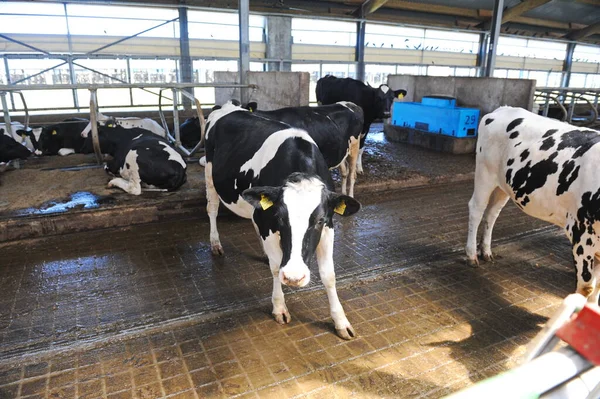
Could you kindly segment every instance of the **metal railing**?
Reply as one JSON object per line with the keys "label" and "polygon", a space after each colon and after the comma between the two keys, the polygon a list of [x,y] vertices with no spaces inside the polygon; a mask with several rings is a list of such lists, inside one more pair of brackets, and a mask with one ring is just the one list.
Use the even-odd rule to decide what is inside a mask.
{"label": "metal railing", "polygon": [[[583,126],[590,126],[598,123],[598,104],[600,100],[600,89],[574,88],[558,87],[538,87],[535,92],[534,99],[534,106],[539,106],[543,116],[550,116],[557,117],[557,109],[561,115],[558,119],[566,122]],[[552,109],[554,115],[549,115]]]}
{"label": "metal railing", "polygon": [[[150,88],[158,89],[159,93],[150,92],[158,96],[158,106],[161,123],[167,135],[167,139],[173,143],[178,150],[189,156],[198,151],[202,144],[202,139],[204,135],[205,121],[200,101],[196,97],[185,90],[203,87],[224,88],[257,89],[256,85],[251,84],[243,85],[235,83],[209,84],[185,83],[173,83],[156,85],[148,84],[76,84],[38,85],[19,86],[9,85],[0,85],[0,94],[7,133],[12,136],[11,115],[6,96],[16,94],[20,95],[24,107],[25,119],[24,125],[26,129],[29,124],[29,114],[23,91],[42,90],[86,89],[90,91],[90,120],[93,144],[97,162],[102,163],[102,157],[98,137],[97,121],[99,108],[97,98],[97,89],[139,89],[146,90]],[[182,146],[179,125],[179,117],[180,105],[178,99],[178,93],[191,100],[195,105],[201,128],[201,139],[193,149],[189,150]],[[163,90],[171,90],[173,95],[173,136],[170,131],[162,108]]]}

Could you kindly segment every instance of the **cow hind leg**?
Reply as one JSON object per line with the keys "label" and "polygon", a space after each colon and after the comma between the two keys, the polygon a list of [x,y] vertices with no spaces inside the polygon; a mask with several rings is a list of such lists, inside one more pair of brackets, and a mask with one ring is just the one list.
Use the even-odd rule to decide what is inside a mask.
{"label": "cow hind leg", "polygon": [[469,213],[468,236],[465,249],[467,257],[467,261],[469,265],[474,266],[478,265],[477,252],[477,232],[484,213],[489,203],[490,197],[496,188],[493,177],[488,173],[487,168],[477,168],[476,172],[473,196],[469,202]]}
{"label": "cow hind leg", "polygon": [[133,195],[141,195],[141,185],[139,179],[135,180],[128,180],[121,178],[115,178],[110,180],[107,187],[116,187],[120,188],[126,192]]}
{"label": "cow hind leg", "polygon": [[347,190],[346,185],[347,187],[348,173],[348,167],[345,159],[339,164],[339,168],[341,177],[341,193],[345,195],[347,194]]}
{"label": "cow hind leg", "polygon": [[219,198],[215,188],[212,176],[212,162],[210,162],[205,164],[205,176],[207,199],[207,212],[209,216],[211,250],[214,255],[223,255],[224,251],[221,244],[217,227],[217,220],[219,205]]}
{"label": "cow hind leg", "polygon": [[354,186],[356,181],[357,173],[357,167],[358,157],[360,149],[360,145],[359,140],[355,138],[350,138],[349,153],[345,161],[348,165],[349,169],[349,178],[350,180],[349,185],[348,196],[354,197]]}
{"label": "cow hind leg", "polygon": [[316,251],[320,277],[326,289],[330,307],[330,311],[335,327],[337,335],[342,338],[349,340],[356,337],[356,333],[346,316],[337,294],[333,258],[334,234],[334,229],[324,226],[321,238]]}
{"label": "cow hind leg", "polygon": [[493,261],[493,256],[491,250],[492,231],[497,218],[509,199],[509,196],[504,191],[497,187],[492,193],[486,210],[484,214],[483,222],[483,229],[482,240],[480,246],[481,257],[486,261]]}
{"label": "cow hind leg", "polygon": [[573,256],[577,274],[577,293],[578,293],[588,298],[588,301],[593,301],[593,294],[596,290],[596,275],[597,273],[594,269],[594,261],[596,254],[596,245],[598,240],[592,230],[591,232],[586,230],[577,242],[573,242]]}

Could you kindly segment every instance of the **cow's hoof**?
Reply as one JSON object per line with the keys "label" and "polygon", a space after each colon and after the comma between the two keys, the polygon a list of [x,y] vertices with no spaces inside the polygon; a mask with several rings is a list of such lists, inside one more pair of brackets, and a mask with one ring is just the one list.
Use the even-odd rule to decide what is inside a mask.
{"label": "cow's hoof", "polygon": [[275,318],[276,322],[283,325],[291,322],[291,316],[288,310],[284,309],[281,313],[277,313],[273,312],[273,317]]}
{"label": "cow's hoof", "polygon": [[343,328],[336,328],[336,332],[339,337],[346,340],[350,340],[356,338],[357,335],[355,331],[351,325],[349,325]]}
{"label": "cow's hoof", "polygon": [[492,253],[483,253],[482,255],[482,259],[487,262],[494,262],[494,257]]}
{"label": "cow's hoof", "polygon": [[468,258],[466,261],[467,265],[471,267],[475,268],[479,266],[479,262],[477,258],[473,259]]}
{"label": "cow's hoof", "polygon": [[211,250],[213,255],[221,256],[224,255],[224,251],[221,245],[219,244],[214,244],[212,245],[211,246]]}

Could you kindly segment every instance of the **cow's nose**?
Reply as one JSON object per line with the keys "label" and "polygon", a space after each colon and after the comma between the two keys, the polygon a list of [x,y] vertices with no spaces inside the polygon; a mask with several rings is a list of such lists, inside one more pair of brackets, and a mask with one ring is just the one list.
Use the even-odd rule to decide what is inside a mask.
{"label": "cow's nose", "polygon": [[305,285],[306,285],[306,280],[307,275],[306,274],[296,275],[287,275],[284,271],[282,274],[282,283],[288,286],[301,287]]}

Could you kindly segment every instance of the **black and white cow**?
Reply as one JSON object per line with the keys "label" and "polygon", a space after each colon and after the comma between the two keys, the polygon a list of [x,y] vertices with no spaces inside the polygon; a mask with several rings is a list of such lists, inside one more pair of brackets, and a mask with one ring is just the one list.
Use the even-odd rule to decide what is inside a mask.
{"label": "black and white cow", "polygon": [[30,150],[20,143],[14,140],[4,129],[0,129],[0,162],[6,163],[12,160],[19,159],[24,159],[28,158],[31,154]]}
{"label": "black and white cow", "polygon": [[[166,138],[166,132],[163,127],[151,118],[127,117],[114,117],[108,116],[98,113],[97,116],[97,121],[100,126],[106,126],[110,127],[119,126],[127,129],[134,128],[141,128],[151,132],[161,137]],[[91,124],[88,124],[81,132],[81,137],[86,138],[91,131]]]}
{"label": "black and white cow", "polygon": [[474,193],[469,203],[469,230],[466,248],[467,257],[472,264],[477,263],[477,229],[483,217],[483,235],[480,250],[484,260],[492,260],[491,243],[492,230],[499,213],[509,198],[526,213],[564,228],[572,244],[572,249],[577,272],[577,292],[597,304],[600,290],[600,267],[594,264],[600,260],[600,179],[597,172],[600,161],[600,132],[581,128],[540,116],[519,108],[502,107],[484,116],[479,127]]}
{"label": "black and white cow", "polygon": [[200,142],[201,136],[201,128],[200,123],[198,117],[193,117],[185,120],[180,126],[180,137],[182,145],[187,148],[192,148],[196,146]]}
{"label": "black and white cow", "polygon": [[[342,195],[347,193],[353,197],[359,148],[360,135],[362,131],[363,121],[363,113],[361,108],[351,102],[340,102],[336,104],[313,107],[291,107],[270,111],[262,111],[256,110],[257,103],[250,103],[248,108],[260,116],[285,123],[292,127],[306,130],[316,143],[330,169],[340,167],[342,179]],[[348,175],[350,175],[348,190],[346,190]]]}
{"label": "black and white cow", "polygon": [[252,220],[267,256],[273,277],[273,315],[279,324],[289,323],[291,318],[285,303],[281,284],[300,287],[306,286],[310,279],[310,272],[307,265],[315,250],[321,279],[325,285],[337,334],[344,339],[350,339],[355,336],[354,330],[346,317],[336,291],[333,258],[334,233],[333,226],[333,213],[347,216],[359,211],[360,204],[350,196],[335,194],[332,180],[326,163],[315,142],[307,132],[257,115],[229,102],[220,109],[213,111],[208,117],[206,135],[206,165],[205,169],[211,248],[214,255],[223,254],[216,223],[220,199],[225,206],[238,215]]}
{"label": "black and white cow", "polygon": [[[120,126],[110,127],[100,125],[98,133],[101,152],[112,155],[113,159],[107,162],[105,169],[116,177],[108,182],[108,187],[117,187],[133,195],[141,195],[142,183],[169,191],[174,191],[184,184],[187,178],[186,171],[187,165],[181,155],[163,138],[140,128],[133,128],[127,129]],[[86,152],[93,152],[92,135],[86,139],[85,148]]]}
{"label": "black and white cow", "polygon": [[390,118],[390,109],[393,103],[394,98],[406,96],[406,90],[392,90],[388,85],[382,84],[377,89],[367,85],[361,81],[350,78],[338,78],[334,76],[328,75],[317,81],[316,90],[316,97],[318,102],[323,105],[332,104],[342,101],[352,102],[362,108],[364,115],[364,120],[360,144],[360,149],[357,168],[359,173],[363,173],[362,162],[362,155],[364,148],[364,143],[372,122],[376,119]]}
{"label": "black and white cow", "polygon": [[38,149],[44,155],[61,155],[63,156],[75,153],[85,153],[82,149],[84,145],[85,138],[80,135],[89,123],[88,119],[78,118],[72,118],[56,124],[43,127],[38,140]]}

